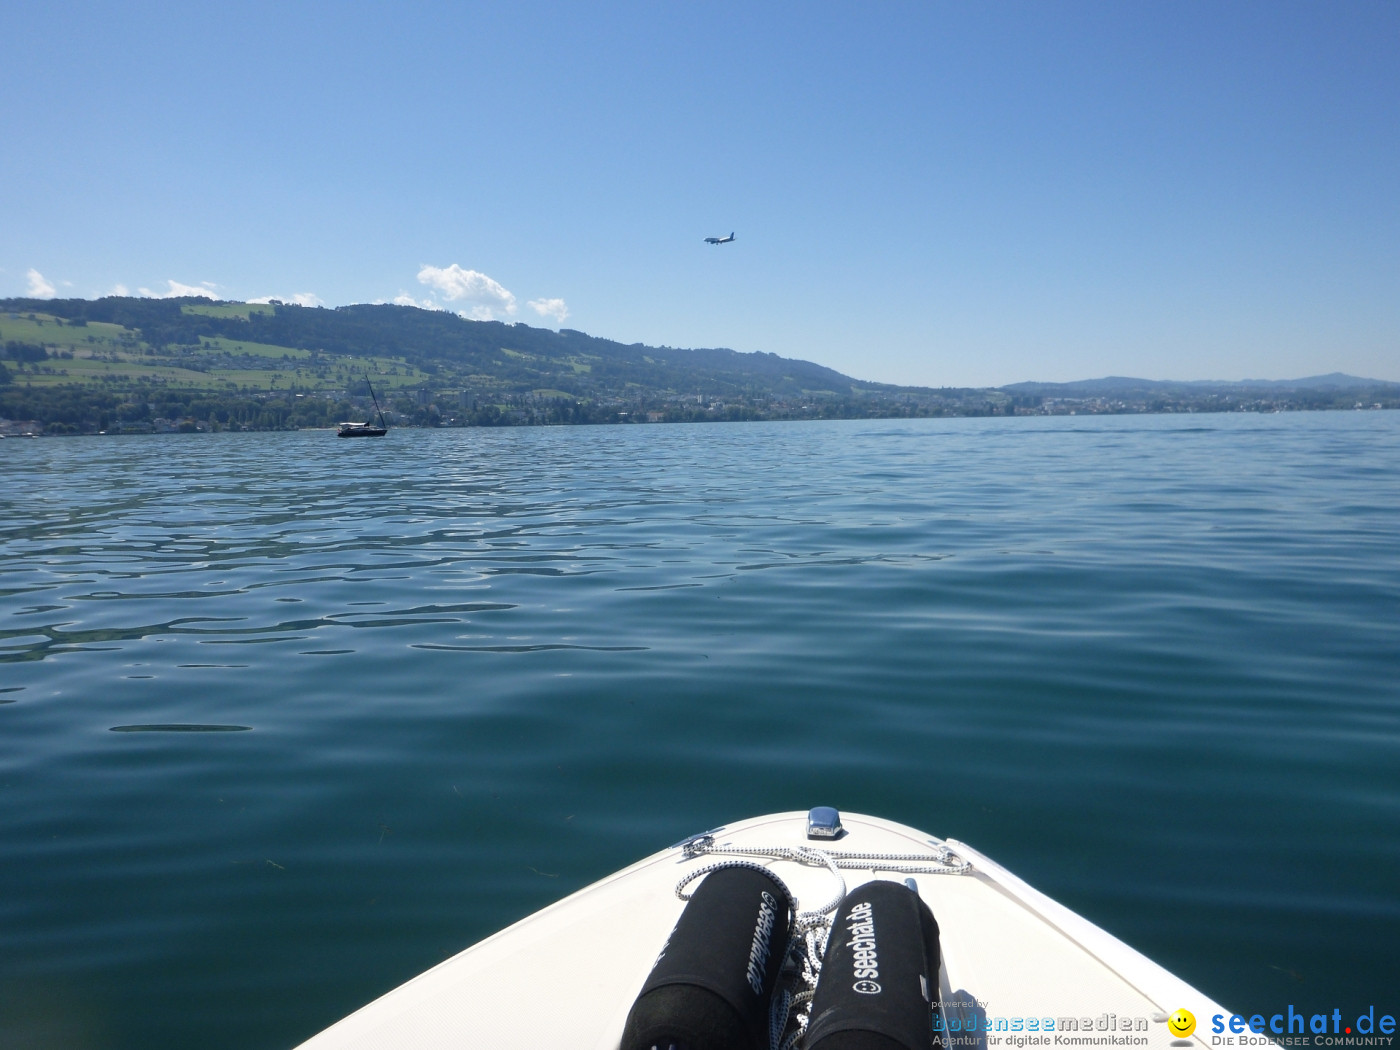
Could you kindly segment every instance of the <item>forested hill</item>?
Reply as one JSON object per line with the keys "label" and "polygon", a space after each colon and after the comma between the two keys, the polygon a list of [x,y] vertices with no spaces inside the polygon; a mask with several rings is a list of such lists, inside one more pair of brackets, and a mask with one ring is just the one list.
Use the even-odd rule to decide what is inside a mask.
{"label": "forested hill", "polygon": [[459,426],[1142,412],[1250,411],[1400,407],[1400,386],[1345,376],[1322,376],[1285,383],[1165,383],[1119,378],[1064,384],[1024,383],[997,389],[903,387],[863,382],[820,365],[761,352],[628,345],[578,332],[466,319],[452,313],[395,305],[354,305],[334,309],[207,300],[112,297],[100,299],[0,299],[0,435],[319,427],[370,416],[372,383],[391,425]]}
{"label": "forested hill", "polygon": [[175,298],[110,297],[101,299],[0,299],[0,434],[284,428],[333,425],[336,421],[369,417],[371,382],[392,425],[447,426],[869,417],[988,413],[1006,409],[1006,397],[983,391],[908,388],[861,382],[819,365],[766,353],[628,345],[578,332],[466,319],[452,313],[395,305],[354,305],[334,309]]}
{"label": "forested hill", "polygon": [[397,358],[430,375],[448,371],[501,378],[536,387],[542,386],[582,395],[615,385],[719,396],[742,392],[792,396],[809,390],[848,395],[855,386],[878,389],[819,365],[765,353],[741,353],[728,349],[681,349],[620,343],[568,329],[557,332],[518,324],[470,320],[453,313],[387,304],[360,304],[331,309],[281,305],[212,304],[206,299],[109,298],[53,300],[14,299],[0,301],[0,308],[16,314],[43,313],[71,321],[116,324],[133,333],[151,349],[199,345],[205,340],[224,339],[360,358]]}

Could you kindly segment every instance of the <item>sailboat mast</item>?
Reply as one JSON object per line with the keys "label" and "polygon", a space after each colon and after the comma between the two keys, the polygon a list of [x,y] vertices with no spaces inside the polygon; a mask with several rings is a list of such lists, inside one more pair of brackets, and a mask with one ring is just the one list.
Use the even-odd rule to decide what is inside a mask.
{"label": "sailboat mast", "polygon": [[376,395],[366,373],[366,383],[370,390],[373,401],[382,427],[387,428],[387,424],[384,419],[382,412],[378,404]]}

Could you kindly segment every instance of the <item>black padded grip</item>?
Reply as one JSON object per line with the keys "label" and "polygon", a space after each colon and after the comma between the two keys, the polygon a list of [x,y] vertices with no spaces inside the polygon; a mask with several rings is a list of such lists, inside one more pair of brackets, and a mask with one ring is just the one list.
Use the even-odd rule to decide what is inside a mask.
{"label": "black padded grip", "polygon": [[804,1045],[809,1050],[927,1050],[934,1045],[932,1015],[939,985],[939,931],[934,917],[918,894],[902,884],[875,880],[849,893],[838,907],[825,952]]}
{"label": "black padded grip", "polygon": [[789,935],[792,903],[775,879],[754,868],[730,866],[707,874],[689,901],[627,1018],[620,1050],[669,1050],[767,1050],[769,1007]]}

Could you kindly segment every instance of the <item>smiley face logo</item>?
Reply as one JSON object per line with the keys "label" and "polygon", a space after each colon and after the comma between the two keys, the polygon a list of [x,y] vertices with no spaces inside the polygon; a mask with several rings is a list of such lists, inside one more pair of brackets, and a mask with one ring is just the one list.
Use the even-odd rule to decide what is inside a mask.
{"label": "smiley face logo", "polygon": [[1196,1025],[1196,1020],[1193,1014],[1182,1007],[1170,1015],[1167,1022],[1169,1030],[1175,1037],[1182,1038],[1188,1037],[1194,1032]]}

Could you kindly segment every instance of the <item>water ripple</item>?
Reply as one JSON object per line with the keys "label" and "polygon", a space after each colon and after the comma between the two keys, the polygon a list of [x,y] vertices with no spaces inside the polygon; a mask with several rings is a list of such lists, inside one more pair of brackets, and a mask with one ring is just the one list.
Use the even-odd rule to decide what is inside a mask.
{"label": "water ripple", "polygon": [[344,448],[325,432],[6,442],[0,510],[0,960],[104,1016],[112,1046],[284,1046],[497,927],[686,833],[752,814],[832,802],[968,840],[1230,1005],[1296,1001],[1289,972],[1307,973],[1309,1002],[1360,1010],[1397,982],[1395,886],[1400,884],[1400,413],[1318,413],[1275,417],[1020,419],[397,432],[391,446]]}
{"label": "water ripple", "polygon": [[205,733],[250,731],[253,727],[240,725],[202,724],[188,724],[174,723],[172,724],[145,724],[114,726],[109,731],[126,733],[145,732],[178,733]]}

